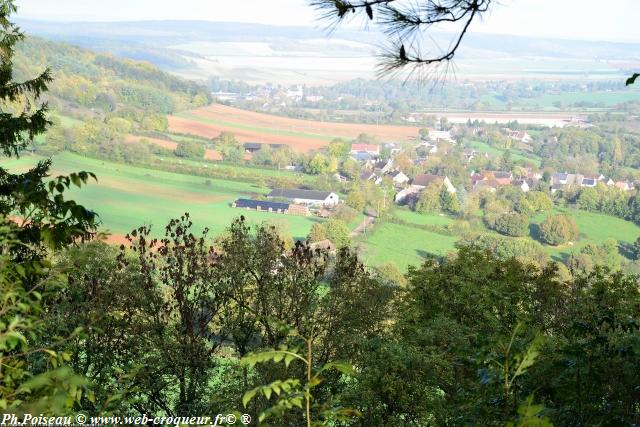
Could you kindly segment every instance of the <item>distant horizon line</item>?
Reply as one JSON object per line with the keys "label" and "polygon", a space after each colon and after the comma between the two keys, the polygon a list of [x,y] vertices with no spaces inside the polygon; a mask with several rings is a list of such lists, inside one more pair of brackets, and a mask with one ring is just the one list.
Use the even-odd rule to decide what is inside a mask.
{"label": "distant horizon line", "polygon": [[[49,19],[26,16],[20,16],[19,14],[15,17],[19,21],[28,21],[53,24],[121,24],[144,23],[154,23],[170,22],[177,23],[182,22],[186,23],[191,22],[217,24],[233,24],[256,25],[267,27],[321,30],[319,27],[306,25],[285,25],[266,23],[242,21],[220,21],[201,19],[128,19],[106,20],[76,19]],[[622,44],[640,44],[640,38],[636,39],[620,39],[616,38],[599,40],[591,38],[570,38],[558,36],[545,36],[529,34],[528,35],[498,32],[481,31],[469,29],[469,34],[477,35],[498,36],[507,36],[530,39],[571,41],[611,43]],[[338,31],[371,31],[371,29],[364,30],[359,26],[344,26],[335,30]],[[445,34],[450,33],[446,31],[436,30],[434,32]]]}

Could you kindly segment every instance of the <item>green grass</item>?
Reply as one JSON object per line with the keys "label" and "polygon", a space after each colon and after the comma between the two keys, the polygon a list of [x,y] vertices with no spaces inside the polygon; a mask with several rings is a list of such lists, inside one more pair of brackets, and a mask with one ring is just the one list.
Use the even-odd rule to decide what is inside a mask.
{"label": "green grass", "polygon": [[544,245],[552,257],[562,258],[578,252],[588,243],[602,244],[605,240],[612,238],[620,243],[633,243],[640,235],[640,227],[629,221],[603,214],[596,213],[567,208],[557,208],[549,212],[537,215],[532,219],[532,223],[540,224],[548,216],[554,214],[563,213],[573,218],[576,222],[578,226],[580,234],[579,240],[573,245],[565,245],[556,247]]}
{"label": "green grass", "polygon": [[[64,153],[53,157],[53,174],[64,174],[74,171],[87,170],[95,173],[98,177],[98,183],[92,182],[85,188],[71,191],[70,197],[99,213],[103,224],[101,229],[116,234],[124,234],[143,224],[152,224],[155,236],[161,235],[164,227],[169,220],[188,211],[197,230],[209,227],[212,236],[223,232],[235,217],[243,215],[253,224],[271,220],[287,219],[292,235],[296,238],[306,237],[312,225],[322,220],[314,217],[301,217],[251,211],[232,208],[229,204],[238,197],[248,197],[258,194],[266,194],[270,189],[246,183],[214,179],[209,179],[212,185],[206,185],[207,178],[165,172],[86,158],[68,153]],[[41,158],[34,156],[26,156],[16,160],[0,159],[0,164],[13,170],[25,169]]]}
{"label": "green grass", "polygon": [[190,159],[164,156],[163,158],[165,162],[175,163],[200,167],[226,173],[230,176],[234,176],[240,173],[244,173],[251,174],[267,178],[288,177],[292,178],[299,177],[306,178],[307,181],[315,178],[311,175],[282,169],[280,170],[267,167],[253,167],[240,164],[223,163],[218,161],[211,161]]}
{"label": "green grass", "polygon": [[57,113],[52,113],[52,118],[56,118],[61,121],[60,122],[61,126],[65,128],[69,128],[73,126],[78,126],[83,124],[84,122],[82,121],[69,116],[67,116]]}
{"label": "green grass", "polygon": [[[491,146],[486,143],[479,141],[471,141],[469,145],[476,150],[489,153],[489,155],[502,156],[506,150]],[[521,151],[512,149],[511,154],[512,159],[518,161],[533,162],[538,168],[541,164],[541,160],[539,157],[532,154],[525,154]]]}
{"label": "green grass", "polygon": [[594,92],[564,92],[560,94],[547,94],[539,97],[527,99],[519,99],[517,103],[528,105],[538,105],[542,107],[553,107],[553,103],[560,102],[565,105],[581,102],[601,103],[608,107],[613,105],[630,101],[636,101],[640,100],[640,91],[636,90],[625,90],[623,91],[612,91],[608,92],[604,91]]}
{"label": "green grass", "polygon": [[239,123],[206,118],[187,112],[176,113],[176,116],[187,119],[203,123],[230,127],[243,130],[258,132],[266,134],[296,137],[325,141],[329,142],[336,138],[346,138],[344,137],[302,132],[290,130],[258,127]]}
{"label": "green grass", "polygon": [[203,137],[187,136],[169,132],[165,132],[164,135],[167,139],[172,140],[176,142],[180,142],[187,141],[201,143],[211,143],[211,140],[208,139]]}
{"label": "green grass", "polygon": [[362,244],[365,262],[370,265],[380,265],[390,263],[395,265],[402,271],[406,270],[407,265],[419,265],[427,254],[444,255],[453,249],[457,238],[411,227],[389,223],[383,223],[376,226],[372,232],[367,234],[363,239]]}
{"label": "green grass", "polygon": [[405,208],[403,209],[397,209],[393,211],[392,215],[401,220],[410,223],[420,225],[425,225],[446,226],[451,224],[455,221],[447,216],[434,213],[417,213]]}
{"label": "green grass", "polygon": [[[62,115],[56,112],[52,112],[48,117],[51,121],[51,119],[56,119],[60,121],[60,125],[64,128],[70,128],[70,127],[82,125],[83,123],[82,121],[68,116]],[[42,134],[35,136],[34,141],[38,144],[42,144],[46,142],[46,134]]]}

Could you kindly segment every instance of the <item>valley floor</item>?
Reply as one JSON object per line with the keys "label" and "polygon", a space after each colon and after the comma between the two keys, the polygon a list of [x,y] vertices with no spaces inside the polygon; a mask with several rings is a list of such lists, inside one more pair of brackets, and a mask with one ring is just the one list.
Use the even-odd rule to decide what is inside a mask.
{"label": "valley floor", "polygon": [[[186,212],[190,214],[197,230],[210,229],[210,235],[221,234],[233,220],[243,214],[253,224],[268,221],[272,223],[285,222],[294,239],[305,239],[313,224],[324,221],[316,217],[303,217],[242,210],[231,207],[231,203],[238,197],[249,197],[268,194],[269,188],[255,184],[229,180],[216,179],[166,172],[88,158],[65,152],[53,157],[53,175],[84,170],[94,172],[98,177],[98,182],[90,182],[85,188],[72,190],[71,197],[89,208],[96,208],[102,222],[101,231],[111,233],[110,242],[121,243],[125,234],[142,225],[152,225],[154,236],[161,236],[168,221]],[[353,238],[367,264],[376,265],[391,263],[404,271],[408,265],[420,263],[428,254],[444,255],[453,250],[455,244],[461,237],[453,226],[457,220],[441,214],[419,214],[403,208],[392,210],[390,220],[379,219],[363,228]],[[621,248],[634,242],[640,235],[640,227],[628,221],[606,215],[567,208],[556,208],[552,211],[534,217],[532,223],[540,223],[550,214],[562,212],[572,216],[579,225],[581,236],[575,244],[557,247],[543,246],[554,259],[560,260],[576,253],[588,243],[600,243],[609,238],[616,240]],[[0,164],[14,171],[24,170],[43,158],[35,155],[25,155],[19,159],[1,160]],[[348,226],[353,230],[363,223],[361,215]]]}

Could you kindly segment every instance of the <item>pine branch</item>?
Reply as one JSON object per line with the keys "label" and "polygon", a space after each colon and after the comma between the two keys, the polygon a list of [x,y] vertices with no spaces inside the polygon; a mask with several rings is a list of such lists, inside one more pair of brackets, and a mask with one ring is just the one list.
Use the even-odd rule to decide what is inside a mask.
{"label": "pine branch", "polygon": [[[319,19],[332,21],[335,26],[350,15],[366,14],[368,19],[379,25],[388,38],[396,40],[380,55],[381,61],[378,66],[378,76],[386,76],[410,68],[410,74],[425,67],[448,63],[453,59],[473,21],[489,10],[492,0],[417,0],[413,3],[405,4],[392,0],[351,1],[347,0],[312,0],[310,4],[323,13]],[[436,56],[427,54],[414,47],[432,26],[440,24],[457,24],[464,23],[448,49]]]}

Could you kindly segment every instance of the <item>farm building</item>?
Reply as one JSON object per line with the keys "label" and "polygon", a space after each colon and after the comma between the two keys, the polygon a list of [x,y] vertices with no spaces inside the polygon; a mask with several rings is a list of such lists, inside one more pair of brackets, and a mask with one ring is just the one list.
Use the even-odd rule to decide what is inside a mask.
{"label": "farm building", "polygon": [[370,144],[361,144],[355,143],[357,144],[352,144],[350,153],[353,154],[362,153],[366,153],[370,155],[376,156],[380,154],[380,147],[376,145]]}
{"label": "farm building", "polygon": [[310,205],[315,206],[333,206],[339,204],[339,196],[332,192],[310,190],[292,189],[274,189],[266,196],[269,198],[287,199],[296,204]]}
{"label": "farm building", "polygon": [[309,216],[310,214],[309,209],[305,206],[301,205],[277,202],[248,199],[237,199],[232,205],[233,207],[251,210],[255,210],[259,211],[305,216]]}
{"label": "farm building", "polygon": [[245,151],[249,153],[253,153],[260,150],[266,145],[267,145],[272,149],[276,149],[280,148],[284,146],[283,144],[266,144],[258,142],[247,142],[243,144],[243,149],[244,147]]}

